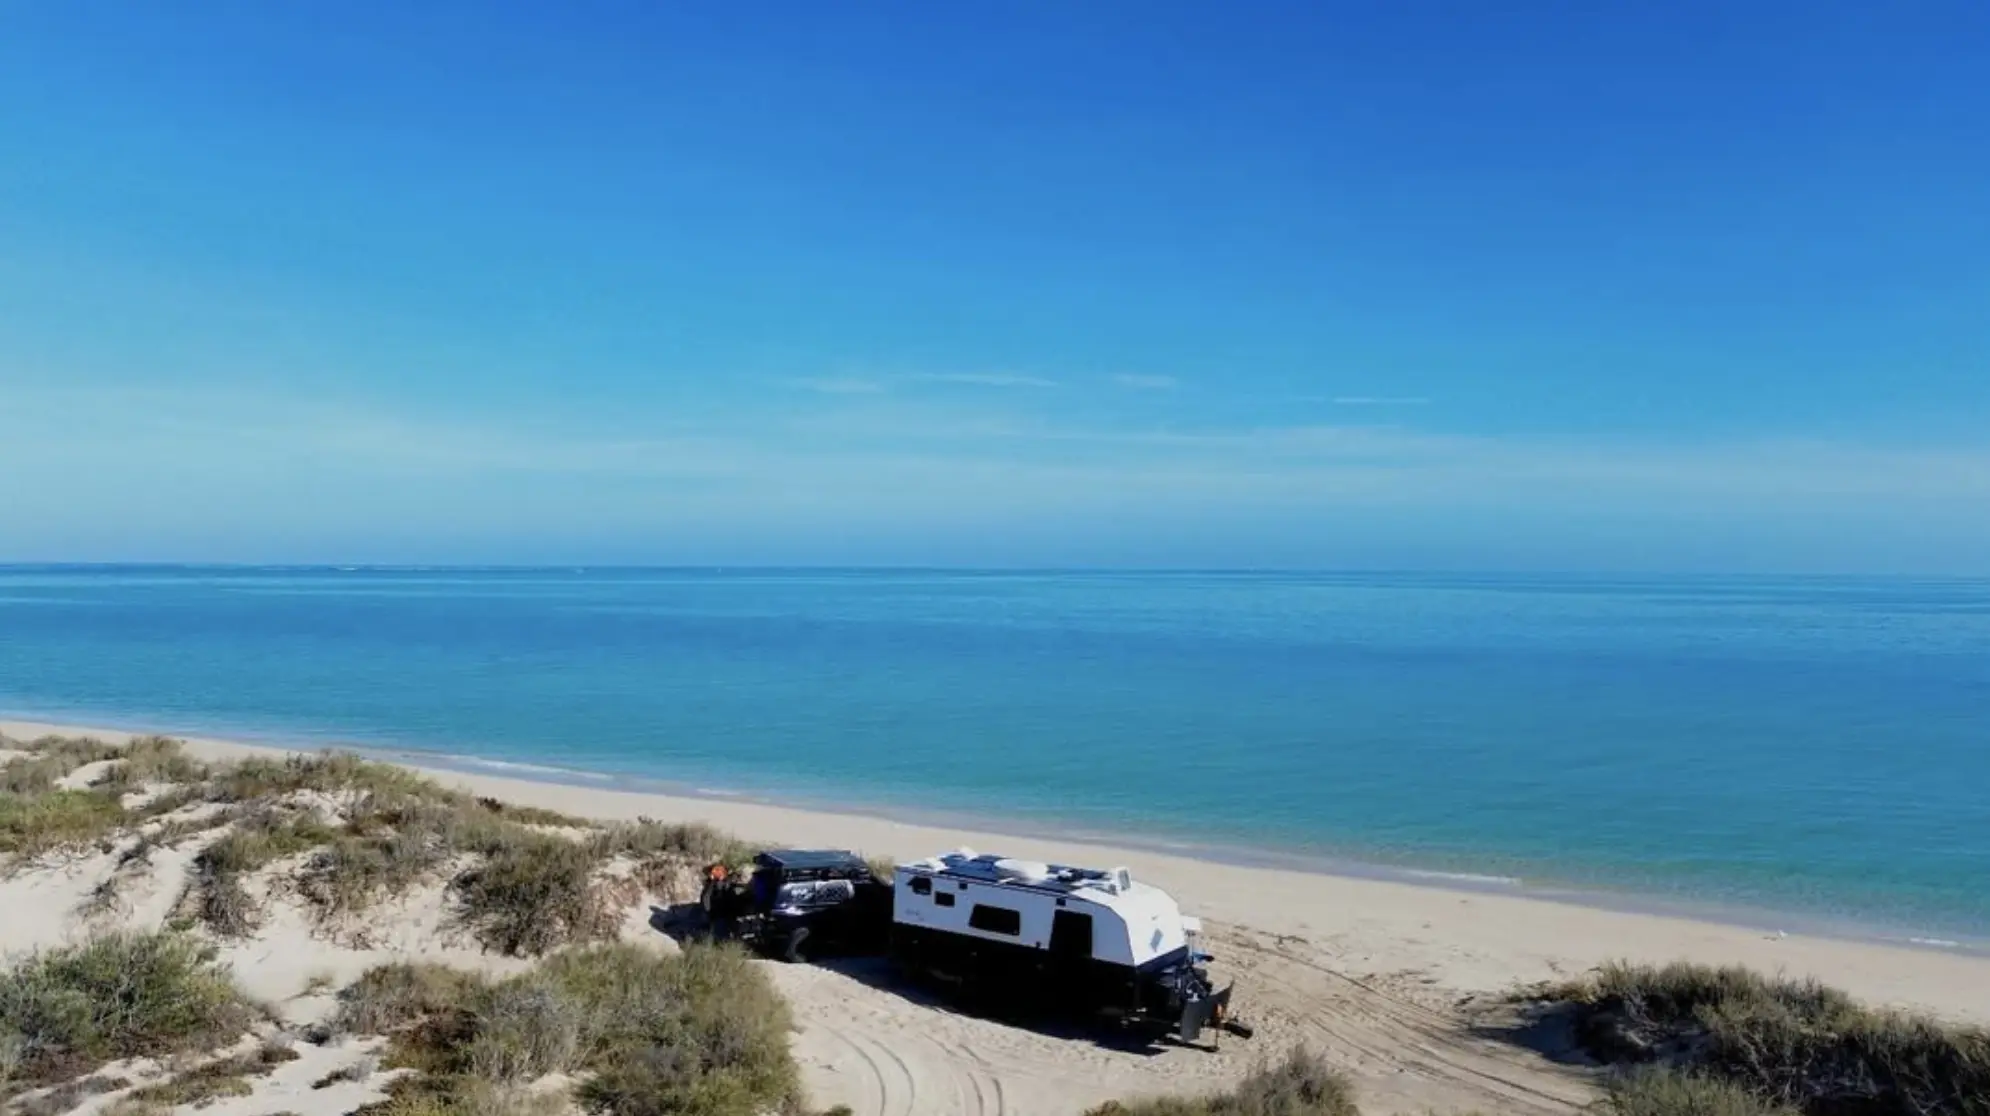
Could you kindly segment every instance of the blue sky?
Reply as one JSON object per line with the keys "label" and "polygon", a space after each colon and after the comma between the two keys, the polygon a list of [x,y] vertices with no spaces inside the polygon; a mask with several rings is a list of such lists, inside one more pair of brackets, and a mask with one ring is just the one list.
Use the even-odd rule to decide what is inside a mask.
{"label": "blue sky", "polygon": [[1990,9],[1978,4],[821,5],[76,3],[14,6],[0,43],[0,559],[1249,565],[1990,572]]}

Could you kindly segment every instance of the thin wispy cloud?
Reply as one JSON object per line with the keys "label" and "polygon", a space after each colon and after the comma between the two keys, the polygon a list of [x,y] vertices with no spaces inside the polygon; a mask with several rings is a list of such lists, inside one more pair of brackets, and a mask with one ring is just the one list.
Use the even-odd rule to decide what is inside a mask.
{"label": "thin wispy cloud", "polygon": [[1058,386],[1056,381],[1038,376],[997,372],[985,373],[938,373],[922,374],[915,377],[918,381],[995,388],[1052,388]]}
{"label": "thin wispy cloud", "polygon": [[1112,382],[1117,386],[1128,390],[1147,391],[1165,391],[1177,387],[1177,380],[1172,376],[1124,373],[1113,375]]}
{"label": "thin wispy cloud", "polygon": [[1739,523],[1767,532],[1804,530],[1823,547],[1872,537],[1875,522],[1976,555],[1990,552],[1990,534],[1967,526],[1990,494],[1990,445],[1917,446],[1748,440],[1686,444],[1447,435],[1392,426],[1196,423],[1148,428],[912,401],[897,393],[843,407],[750,409],[723,415],[427,413],[360,398],[318,401],[217,389],[14,390],[6,395],[15,434],[0,443],[0,499],[16,532],[0,548],[38,537],[44,546],[162,546],[158,540],[323,538],[348,547],[374,531],[414,539],[515,532],[521,523],[581,540],[701,525],[719,537],[869,525],[886,532],[953,524],[975,539],[992,524],[1090,523],[1105,515],[1227,525],[1357,523],[1365,512],[1446,520],[1461,511],[1560,522],[1567,517],[1651,519],[1731,541]]}

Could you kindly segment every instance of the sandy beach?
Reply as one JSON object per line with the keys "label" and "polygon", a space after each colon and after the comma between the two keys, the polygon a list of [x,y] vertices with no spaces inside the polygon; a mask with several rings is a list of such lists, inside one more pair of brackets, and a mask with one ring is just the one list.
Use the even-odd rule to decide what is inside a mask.
{"label": "sandy beach", "polygon": [[[1743,964],[1766,972],[1819,978],[1874,1004],[1917,1009],[1956,1021],[1990,1020],[1990,959],[1935,950],[1775,933],[1714,923],[1390,881],[1214,863],[1138,849],[1052,841],[743,802],[669,796],[433,770],[434,778],[484,796],[590,818],[704,821],[757,842],[850,848],[867,855],[912,858],[962,846],[1040,859],[1121,865],[1176,894],[1188,911],[1209,920],[1220,973],[1237,981],[1239,1002],[1260,1033],[1212,1054],[1176,1050],[1149,1057],[956,1014],[836,968],[769,965],[798,1018],[796,1049],[813,1100],[866,1113],[1071,1113],[1110,1097],[1215,1085],[1298,1042],[1321,1049],[1354,1076],[1368,1111],[1570,1112],[1595,1097],[1593,1081],[1547,1056],[1485,1032],[1486,1006],[1520,984],[1576,975],[1609,959]],[[303,919],[275,919],[249,940],[225,949],[245,986],[270,1000],[309,1002],[306,985],[355,975],[383,952],[489,967],[506,963],[442,939],[439,895],[415,896],[384,920],[367,950],[318,940]],[[0,885],[0,950],[13,954],[66,941],[85,930],[74,910],[108,867],[86,859],[15,876]],[[163,919],[178,884],[166,879],[132,900],[125,919],[136,924]],[[73,726],[0,721],[5,736],[92,735],[116,743],[128,734]],[[193,738],[189,752],[220,761],[281,749]],[[639,909],[631,912],[629,935],[649,934]],[[162,859],[155,872],[186,871],[183,859]]]}

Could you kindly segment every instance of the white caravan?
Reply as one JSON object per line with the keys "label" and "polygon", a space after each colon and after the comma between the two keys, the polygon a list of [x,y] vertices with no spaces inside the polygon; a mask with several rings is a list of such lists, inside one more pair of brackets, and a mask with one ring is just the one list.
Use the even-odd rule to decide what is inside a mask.
{"label": "white caravan", "polygon": [[951,983],[1105,1014],[1132,1026],[1175,1032],[1191,1043],[1210,1025],[1248,1035],[1249,1029],[1227,1018],[1230,989],[1215,990],[1206,971],[1208,956],[1199,950],[1199,921],[1184,915],[1168,893],[1133,878],[1127,868],[1087,869],[959,851],[895,868],[891,941],[892,956],[905,968]]}

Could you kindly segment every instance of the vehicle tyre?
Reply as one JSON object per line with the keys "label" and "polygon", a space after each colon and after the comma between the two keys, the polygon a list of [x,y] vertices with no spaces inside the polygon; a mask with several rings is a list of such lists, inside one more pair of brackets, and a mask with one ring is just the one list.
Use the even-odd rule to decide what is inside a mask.
{"label": "vehicle tyre", "polygon": [[783,959],[791,963],[797,963],[804,960],[803,947],[810,934],[809,927],[796,927],[787,936],[783,953]]}

